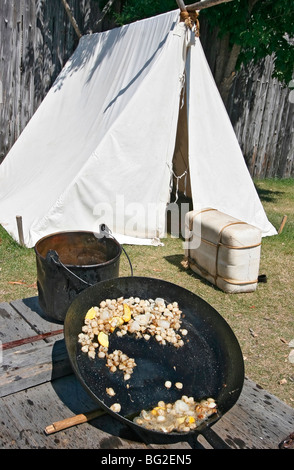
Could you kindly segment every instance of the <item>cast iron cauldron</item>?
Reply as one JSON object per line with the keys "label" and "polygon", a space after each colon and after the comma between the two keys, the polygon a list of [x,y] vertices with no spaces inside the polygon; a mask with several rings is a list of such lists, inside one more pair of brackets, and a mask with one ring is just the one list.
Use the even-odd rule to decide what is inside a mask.
{"label": "cast iron cauldron", "polygon": [[50,318],[63,322],[68,308],[71,303],[78,294],[91,285],[101,281],[119,276],[119,266],[122,247],[108,232],[102,232],[97,233],[86,231],[65,231],[51,234],[40,239],[35,246],[37,269],[37,282],[39,302],[42,309]]}
{"label": "cast iron cauldron", "polygon": [[[168,443],[191,440],[201,433],[215,447],[226,447],[225,443],[219,441],[211,428],[212,424],[228,411],[236,402],[242,390],[244,379],[244,366],[242,354],[239,344],[233,332],[227,323],[215,309],[195,294],[177,285],[159,279],[135,277],[124,277],[103,281],[85,290],[77,296],[68,309],[64,325],[65,342],[72,367],[76,375],[91,397],[107,412],[132,428],[142,437],[152,443]],[[177,301],[184,315],[182,327],[188,330],[184,346],[177,349],[170,345],[160,345],[153,337],[148,341],[127,335],[120,338],[114,333],[109,336],[109,351],[120,349],[135,360],[137,365],[129,381],[124,381],[122,374],[110,372],[103,359],[90,360],[86,354],[81,352],[78,340],[87,310],[108,298],[117,298],[122,296],[126,298],[131,296],[147,299],[160,297],[169,302]],[[127,417],[137,414],[143,409],[151,409],[161,400],[172,403],[183,395],[193,396],[195,400],[212,397],[216,400],[219,413],[194,430],[188,433],[167,433],[146,430]],[[183,390],[177,390],[174,386],[167,390],[164,384],[166,380],[183,382]],[[114,413],[109,407],[115,402],[121,403],[121,413]],[[116,397],[109,397],[106,392],[106,387],[112,387],[116,392]]]}

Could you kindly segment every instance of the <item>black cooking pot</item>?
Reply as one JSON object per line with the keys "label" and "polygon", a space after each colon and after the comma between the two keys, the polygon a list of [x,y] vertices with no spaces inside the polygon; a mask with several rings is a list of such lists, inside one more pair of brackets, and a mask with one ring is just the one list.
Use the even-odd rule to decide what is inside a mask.
{"label": "black cooking pot", "polygon": [[[242,354],[239,344],[232,330],[219,313],[200,297],[181,287],[163,280],[143,277],[122,277],[100,282],[79,294],[68,309],[64,325],[65,342],[73,370],[82,384],[90,395],[106,411],[138,432],[141,437],[146,437],[149,442],[164,443],[187,441],[201,433],[215,447],[226,447],[225,443],[217,441],[217,436],[209,427],[235,404],[242,390],[244,379],[244,366]],[[78,341],[78,335],[81,331],[87,310],[108,298],[112,299],[122,297],[127,298],[131,296],[147,299],[164,298],[168,303],[177,301],[183,313],[182,328],[189,330],[183,347],[177,348],[171,345],[160,345],[153,337],[148,341],[127,335],[120,338],[114,333],[109,336],[109,352],[119,348],[130,357],[134,358],[137,365],[129,381],[124,381],[122,373],[112,373],[105,365],[105,360],[97,358],[91,361],[86,354],[81,352],[81,347]],[[150,410],[161,400],[171,403],[181,398],[182,395],[193,396],[195,400],[211,397],[217,401],[218,412],[195,430],[187,433],[150,431],[134,423],[129,417],[140,413],[141,409]],[[167,389],[164,385],[166,380],[183,383],[183,390],[178,390],[174,387]],[[121,404],[121,413],[115,413],[109,408],[115,401]],[[109,397],[105,390],[111,386],[116,392],[115,397]]]}
{"label": "black cooking pot", "polygon": [[119,266],[122,247],[108,232],[101,231],[97,233],[86,231],[66,231],[48,235],[39,240],[35,246],[37,270],[37,282],[39,302],[42,309],[50,318],[60,321],[64,321],[67,309],[76,296],[86,288],[101,281],[119,276]]}

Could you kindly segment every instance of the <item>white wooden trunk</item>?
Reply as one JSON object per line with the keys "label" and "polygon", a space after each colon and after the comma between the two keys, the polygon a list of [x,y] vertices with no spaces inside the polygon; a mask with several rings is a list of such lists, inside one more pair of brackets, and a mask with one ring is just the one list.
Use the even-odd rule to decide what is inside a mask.
{"label": "white wooden trunk", "polygon": [[186,214],[185,223],[185,257],[190,268],[196,273],[218,287],[225,292],[231,293],[252,292],[257,288],[260,259],[261,247],[261,231],[257,228],[211,208],[208,208],[201,211],[191,211]]}

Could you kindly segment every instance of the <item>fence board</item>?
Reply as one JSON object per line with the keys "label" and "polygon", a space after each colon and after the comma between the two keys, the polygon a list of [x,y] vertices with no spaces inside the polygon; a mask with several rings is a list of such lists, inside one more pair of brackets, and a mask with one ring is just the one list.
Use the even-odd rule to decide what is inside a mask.
{"label": "fence board", "polygon": [[[1,0],[0,7],[0,81],[2,90],[0,104],[0,164],[45,96],[59,72],[76,47],[78,39],[69,21],[61,1],[57,0],[46,1],[42,0]],[[72,0],[71,5],[79,21],[83,20],[84,13],[89,8],[90,0]]]}
{"label": "fence board", "polygon": [[274,61],[273,57],[269,56],[257,66],[249,65],[238,73],[233,84],[228,104],[228,112],[250,173],[255,178],[275,177],[290,178],[294,177],[294,140],[293,119],[294,105],[290,101],[290,88],[282,85],[275,79],[271,77]]}

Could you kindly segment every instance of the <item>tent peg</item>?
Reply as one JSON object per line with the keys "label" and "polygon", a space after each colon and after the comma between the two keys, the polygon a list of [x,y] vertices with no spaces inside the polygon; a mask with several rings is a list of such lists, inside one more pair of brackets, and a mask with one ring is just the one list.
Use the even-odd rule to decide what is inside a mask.
{"label": "tent peg", "polygon": [[21,246],[24,246],[24,238],[23,231],[22,216],[16,216],[17,226],[18,230],[19,242]]}
{"label": "tent peg", "polygon": [[278,234],[281,234],[283,230],[287,220],[287,215],[284,215],[281,222],[280,226],[278,230]]}

